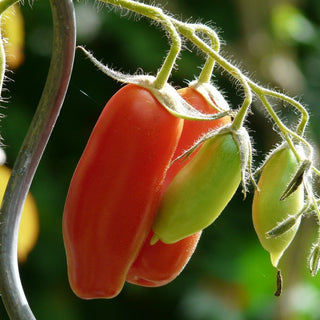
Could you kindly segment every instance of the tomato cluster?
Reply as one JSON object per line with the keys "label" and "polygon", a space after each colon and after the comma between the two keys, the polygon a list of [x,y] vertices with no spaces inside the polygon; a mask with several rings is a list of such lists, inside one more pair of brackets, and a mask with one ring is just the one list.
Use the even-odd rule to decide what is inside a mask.
{"label": "tomato cluster", "polygon": [[[148,287],[155,287],[164,285],[176,278],[185,266],[195,250],[203,229],[215,221],[233,196],[242,181],[245,190],[246,176],[251,176],[251,147],[249,135],[244,127],[233,129],[230,116],[204,121],[183,119],[170,113],[148,88],[133,84],[127,84],[112,97],[106,105],[95,126],[73,176],[66,201],[63,219],[63,233],[68,264],[69,281],[73,290],[79,297],[87,299],[100,298],[111,298],[117,296],[126,282]],[[304,186],[297,184],[287,192],[295,174],[299,170],[301,161],[285,142],[268,157],[256,188],[253,203],[253,223],[261,244],[270,254],[272,264],[277,267],[279,260],[297,232],[304,203]],[[203,114],[216,114],[223,108],[212,98],[208,99],[194,87],[190,86],[177,91],[184,101]],[[276,225],[289,215],[293,215],[282,225]]]}
{"label": "tomato cluster", "polygon": [[[69,279],[74,292],[82,298],[111,298],[118,294],[126,281],[144,286],[159,286],[168,283],[180,273],[194,251],[203,227],[188,233],[173,244],[166,244],[161,241],[153,245],[149,243],[153,235],[152,226],[163,194],[177,174],[197,155],[197,149],[183,161],[177,161],[170,165],[173,160],[190,147],[203,135],[229,123],[230,116],[211,121],[203,121],[183,120],[169,113],[148,90],[136,85],[129,84],[117,92],[106,105],[95,126],[73,176],[66,201],[63,220],[63,232],[68,264]],[[189,87],[178,91],[180,95],[195,108],[203,113],[213,113],[217,112],[196,89]],[[180,228],[178,220],[173,232]]]}

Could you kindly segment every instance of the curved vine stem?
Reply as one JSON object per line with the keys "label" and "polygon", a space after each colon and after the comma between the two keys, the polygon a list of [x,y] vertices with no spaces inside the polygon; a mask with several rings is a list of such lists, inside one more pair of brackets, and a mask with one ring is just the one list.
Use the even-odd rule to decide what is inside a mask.
{"label": "curved vine stem", "polygon": [[3,301],[10,319],[35,319],[24,293],[19,275],[17,257],[17,241],[20,218],[23,205],[34,175],[57,118],[65,96],[69,82],[73,65],[75,46],[75,18],[72,0],[50,0],[53,20],[54,36],[52,57],[46,83],[35,114],[17,158],[4,196],[0,213],[0,290]]}
{"label": "curved vine stem", "polygon": [[193,43],[200,49],[213,59],[223,68],[241,83],[245,96],[243,103],[240,109],[234,119],[232,125],[233,129],[236,130],[242,126],[250,106],[252,101],[252,93],[246,78],[238,68],[233,65],[225,59],[217,52],[204,41],[199,37],[196,34],[194,29],[189,27],[188,25],[175,19],[171,19],[174,25],[180,33]]}
{"label": "curved vine stem", "polygon": [[[218,36],[216,32],[210,28],[205,25],[201,24],[195,24],[193,25],[194,27],[196,32],[200,32],[208,36],[210,40],[211,44],[211,47],[214,51],[219,52],[220,48],[220,41]],[[204,65],[198,78],[198,83],[209,83],[211,79],[212,74],[215,64],[215,59],[209,56],[206,61]]]}
{"label": "curved vine stem", "polygon": [[[218,35],[210,28],[205,25],[185,23],[167,15],[159,8],[139,2],[130,0],[100,0],[100,1],[122,7],[147,17],[164,25],[172,40],[172,44],[168,55],[158,74],[154,85],[159,89],[164,85],[168,78],[181,47],[181,41],[177,33],[178,32],[190,41],[209,56],[208,57],[198,81],[203,82],[209,82],[213,68],[216,62],[233,77],[239,81],[244,91],[245,97],[242,105],[236,115],[232,124],[233,129],[237,130],[242,126],[251,105],[253,92],[259,97],[264,105],[266,96],[272,96],[287,102],[296,108],[301,114],[301,118],[299,124],[296,129],[296,135],[302,136],[308,121],[309,116],[305,108],[299,103],[293,99],[283,94],[261,87],[245,76],[238,68],[222,57],[219,53],[220,44]],[[290,143],[288,136],[288,130],[278,119],[272,116],[279,127],[280,130]],[[211,42],[210,47],[197,33],[206,34]],[[269,113],[271,105],[267,103],[266,108]]]}
{"label": "curved vine stem", "polygon": [[[306,127],[309,119],[309,115],[307,111],[300,103],[293,99],[281,93],[271,90],[265,88],[260,86],[255,83],[250,79],[248,79],[248,82],[250,87],[255,94],[260,98],[262,96],[270,96],[274,97],[283,101],[285,101],[295,107],[301,114],[301,118],[296,130],[297,135],[303,136]],[[276,121],[277,125],[279,124]],[[268,111],[269,113],[269,108]]]}
{"label": "curved vine stem", "polygon": [[[294,153],[298,160],[301,160],[300,153],[296,150],[295,145],[291,138],[291,137],[297,141],[303,143],[308,150],[308,158],[311,159],[313,152],[311,145],[303,138],[303,134],[308,121],[309,116],[305,108],[296,101],[280,93],[275,92],[264,88],[259,86],[250,80],[248,80],[250,86],[253,92],[257,95],[276,124],[281,132],[284,138],[287,142],[289,146]],[[286,127],[276,113],[268,100],[267,96],[272,96],[287,102],[295,106],[301,113],[301,117],[300,122],[295,132]]]}
{"label": "curved vine stem", "polygon": [[[245,97],[242,105],[236,115],[232,124],[233,129],[237,130],[242,126],[251,105],[253,92],[258,96],[263,104],[266,96],[272,96],[288,103],[295,107],[301,114],[301,118],[296,130],[297,136],[303,136],[309,117],[305,108],[297,101],[283,94],[261,87],[248,78],[235,66],[225,59],[218,53],[220,46],[219,39],[215,31],[205,25],[185,23],[165,14],[162,10],[154,6],[131,0],[100,0],[100,1],[122,7],[147,17],[164,25],[169,34],[172,41],[172,45],[169,53],[157,76],[155,84],[156,88],[161,88],[167,80],[169,76],[180,49],[181,45],[179,36],[177,36],[177,31],[209,56],[202,73],[200,75],[200,82],[209,82],[215,61],[225,70],[232,75],[235,79],[239,81],[244,91]],[[286,136],[288,131],[293,132],[281,124],[281,122],[277,122],[277,118],[275,118],[281,132]],[[207,35],[211,42],[211,47],[196,34],[201,33]],[[271,106],[268,102],[266,108],[269,112]],[[283,130],[284,127],[288,130]]]}
{"label": "curved vine stem", "polygon": [[150,5],[134,1],[128,0],[100,0],[100,1],[118,6],[127,9],[151,19],[162,24],[165,28],[168,33],[170,38],[172,42],[169,52],[157,75],[153,86],[157,89],[162,89],[167,82],[170,76],[176,60],[180,52],[181,48],[181,40],[179,35],[176,29],[170,19],[160,8]]}

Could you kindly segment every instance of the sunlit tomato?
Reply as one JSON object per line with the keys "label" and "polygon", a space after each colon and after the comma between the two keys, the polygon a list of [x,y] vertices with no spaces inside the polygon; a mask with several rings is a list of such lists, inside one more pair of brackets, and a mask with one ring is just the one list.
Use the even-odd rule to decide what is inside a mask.
{"label": "sunlit tomato", "polygon": [[69,281],[74,292],[81,298],[112,298],[121,291],[127,274],[150,230],[160,198],[165,175],[180,137],[183,121],[169,113],[154,97],[148,90],[136,85],[126,85],[113,96],[106,105],[94,128],[72,178],[66,202],[63,219],[63,233],[68,263]]}
{"label": "sunlit tomato", "polygon": [[182,239],[209,226],[220,214],[231,199],[236,191],[241,181],[241,160],[239,147],[231,132],[217,134],[205,141],[193,159],[183,168],[178,173],[166,189],[162,198],[153,226],[155,237],[168,244],[173,243]]}

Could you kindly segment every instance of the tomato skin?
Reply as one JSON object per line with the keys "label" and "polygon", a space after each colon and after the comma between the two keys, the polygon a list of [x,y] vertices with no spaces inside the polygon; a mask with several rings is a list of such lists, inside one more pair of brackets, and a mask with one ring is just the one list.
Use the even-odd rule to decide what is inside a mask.
{"label": "tomato skin", "polygon": [[201,234],[201,232],[196,233],[186,238],[171,245],[166,244],[160,241],[153,245],[150,245],[150,240],[154,233],[150,232],[137,258],[131,267],[127,275],[127,281],[134,284],[147,287],[156,287],[166,285],[178,276],[188,262],[195,250]]}
{"label": "tomato skin", "polygon": [[[151,230],[137,258],[131,267],[127,277],[128,282],[142,286],[151,287],[162,286],[170,282],[179,275],[188,262],[194,251],[201,235],[200,231],[172,244],[166,244],[159,240],[155,245],[150,245],[150,241],[153,233]],[[215,129],[231,122],[230,117],[225,117],[220,119],[211,121],[200,121],[184,120],[184,124],[182,133],[176,150],[174,154],[173,159],[181,155],[184,151],[188,149],[204,134],[211,130]],[[178,90],[179,94],[190,104],[199,111],[206,113],[216,113],[217,111],[205,100],[201,94],[191,87],[189,87]],[[196,154],[197,150],[184,161],[177,161],[172,164],[167,172],[163,188],[164,191],[169,184],[176,175]]]}
{"label": "tomato skin", "polygon": [[106,105],[93,130],[86,147],[80,159],[72,179],[66,201],[63,219],[63,234],[68,264],[69,282],[75,294],[84,299],[103,298],[112,298],[121,291],[129,268],[135,259],[150,229],[161,196],[163,180],[181,133],[183,121],[169,114],[147,89],[134,85],[126,85],[115,94]]}

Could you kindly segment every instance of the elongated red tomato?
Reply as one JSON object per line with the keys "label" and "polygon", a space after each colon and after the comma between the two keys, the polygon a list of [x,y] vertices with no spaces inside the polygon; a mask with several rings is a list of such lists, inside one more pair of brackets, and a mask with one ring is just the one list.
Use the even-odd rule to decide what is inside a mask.
{"label": "elongated red tomato", "polygon": [[63,233],[68,264],[69,281],[73,290],[79,297],[88,299],[97,298],[112,298],[121,291],[130,266],[134,261],[150,229],[162,190],[162,186],[165,174],[180,137],[183,121],[169,114],[148,90],[135,85],[126,85],[111,98],[104,109],[95,126],[73,176],[66,201],[63,219]]}
{"label": "elongated red tomato", "polygon": [[147,287],[159,287],[167,284],[176,278],[182,271],[194,252],[202,232],[198,232],[188,237],[173,244],[168,245],[160,241],[153,245],[150,245],[150,241],[154,232],[150,232],[137,258],[131,267],[127,275],[127,282]]}
{"label": "elongated red tomato", "polygon": [[[160,241],[153,245],[149,244],[153,233],[151,230],[137,258],[131,267],[127,276],[127,281],[141,286],[154,287],[165,285],[178,276],[188,262],[196,247],[201,234],[201,231],[172,244],[166,244]],[[185,120],[182,133],[176,150],[173,157],[173,160],[194,144],[201,136],[209,131],[216,129],[230,122],[230,117],[225,117],[220,119],[211,121],[199,121]],[[179,94],[190,104],[198,110],[204,113],[217,113],[203,97],[203,96],[191,87],[188,87],[178,90]],[[165,189],[180,170],[184,166],[193,158],[197,151],[196,151],[183,161],[177,161],[172,164],[167,172],[163,188]]]}

